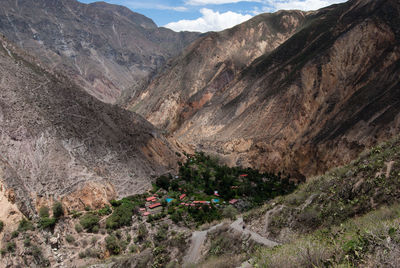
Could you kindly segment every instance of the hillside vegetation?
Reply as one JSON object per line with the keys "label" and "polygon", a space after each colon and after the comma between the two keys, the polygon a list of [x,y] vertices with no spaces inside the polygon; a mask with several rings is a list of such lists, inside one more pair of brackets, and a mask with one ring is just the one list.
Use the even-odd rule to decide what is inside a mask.
{"label": "hillside vegetation", "polygon": [[400,231],[398,218],[400,214],[398,203],[400,195],[400,136],[373,148],[348,165],[333,170],[311,180],[289,195],[277,198],[260,209],[253,210],[245,216],[245,221],[261,234],[281,241],[285,245],[272,249],[260,249],[256,262],[261,267],[300,267],[318,267],[344,265],[343,267],[358,267],[373,263],[389,267],[398,267],[398,263],[400,248]]}

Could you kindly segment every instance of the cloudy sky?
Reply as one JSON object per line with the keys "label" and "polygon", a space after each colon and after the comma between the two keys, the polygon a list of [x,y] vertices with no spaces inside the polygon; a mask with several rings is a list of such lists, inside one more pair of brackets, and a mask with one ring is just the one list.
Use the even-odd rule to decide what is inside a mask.
{"label": "cloudy sky", "polygon": [[[109,3],[123,5],[137,12],[143,14],[152,19],[157,25],[166,27],[176,31],[197,31],[201,32],[214,31],[219,31],[233,26],[249,19],[258,14],[266,12],[272,12],[283,9],[315,10],[325,6],[337,3],[345,2],[347,0],[144,0],[102,0]],[[85,3],[96,2],[93,0],[78,0]]]}

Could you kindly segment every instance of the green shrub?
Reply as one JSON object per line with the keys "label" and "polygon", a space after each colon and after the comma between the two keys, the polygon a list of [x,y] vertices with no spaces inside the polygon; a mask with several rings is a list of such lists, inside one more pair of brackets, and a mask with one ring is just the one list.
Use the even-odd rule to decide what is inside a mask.
{"label": "green shrub", "polygon": [[12,238],[17,238],[19,236],[19,232],[16,230],[17,231],[13,231],[11,234]]}
{"label": "green shrub", "polygon": [[29,238],[25,238],[24,241],[24,246],[27,247],[31,246],[31,239]]}
{"label": "green shrub", "polygon": [[104,216],[109,215],[112,213],[112,208],[111,210],[110,206],[106,205],[108,206],[105,206],[104,208],[97,210],[96,214],[100,216]]}
{"label": "green shrub", "polygon": [[4,222],[0,220],[0,234],[4,228]]}
{"label": "green shrub", "polygon": [[97,225],[93,227],[92,230],[93,233],[98,233],[99,231],[99,226]]}
{"label": "green shrub", "polygon": [[71,213],[73,218],[77,218],[81,217],[82,213],[75,210],[72,210]]}
{"label": "green shrub", "polygon": [[35,228],[33,224],[33,223],[28,220],[24,218],[23,218],[19,223],[18,231],[23,232],[30,231],[28,230],[33,231]]}
{"label": "green shrub", "polygon": [[64,212],[63,207],[61,202],[56,202],[55,204],[54,202],[53,209],[53,214],[54,218],[58,219],[59,218],[63,216],[64,216]]}
{"label": "green shrub", "polygon": [[11,252],[9,253],[15,252],[16,247],[16,243],[14,242],[8,242],[6,246],[6,248],[7,252]]}
{"label": "green shrub", "polygon": [[39,211],[39,214],[40,218],[49,218],[50,216],[49,212],[49,208],[46,206],[42,207],[41,207]]}
{"label": "green shrub", "polygon": [[99,216],[95,215],[91,213],[88,213],[84,215],[80,218],[80,223],[84,229],[85,229],[89,232],[93,232],[93,229],[96,225],[98,228],[98,224],[100,220]]}
{"label": "green shrub", "polygon": [[53,218],[44,217],[39,220],[39,227],[43,229],[45,229],[50,228],[50,229],[54,227],[56,223],[56,219],[54,218]]}
{"label": "green shrub", "polygon": [[120,242],[116,236],[112,235],[111,235],[107,237],[106,237],[105,241],[106,243],[106,247],[109,252],[113,255],[117,255],[121,253],[121,247]]}

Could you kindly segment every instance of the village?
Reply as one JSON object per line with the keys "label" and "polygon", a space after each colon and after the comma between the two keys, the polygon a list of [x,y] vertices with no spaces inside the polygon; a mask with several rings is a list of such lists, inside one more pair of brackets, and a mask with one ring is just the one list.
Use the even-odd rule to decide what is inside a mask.
{"label": "village", "polygon": [[[181,193],[177,198],[170,197],[169,195],[153,193],[151,196],[146,198],[146,202],[144,207],[139,208],[140,214],[145,217],[150,215],[154,215],[162,212],[163,204],[168,206],[172,206],[176,205],[181,208],[186,207],[192,207],[197,209],[201,209],[205,206],[211,207],[213,205],[219,208],[227,205],[227,204],[235,206],[240,199],[232,199],[227,202],[222,200],[220,194],[219,196],[218,191],[214,191],[214,197],[209,200],[194,200],[189,196],[185,193]],[[237,186],[232,186],[232,189],[237,189]],[[183,190],[180,187],[179,190]]]}

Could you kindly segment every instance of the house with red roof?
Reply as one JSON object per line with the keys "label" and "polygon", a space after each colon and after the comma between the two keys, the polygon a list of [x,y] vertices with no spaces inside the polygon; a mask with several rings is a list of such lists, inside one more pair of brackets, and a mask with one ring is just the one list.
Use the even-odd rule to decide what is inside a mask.
{"label": "house with red roof", "polygon": [[154,196],[146,198],[146,201],[149,202],[153,202],[157,200],[158,199]]}
{"label": "house with red roof", "polygon": [[186,194],[181,194],[183,195],[180,195],[179,199],[182,200],[186,197]]}
{"label": "house with red roof", "polygon": [[233,199],[229,201],[229,204],[234,204],[238,202],[238,200],[237,199]]}
{"label": "house with red roof", "polygon": [[151,205],[149,205],[149,208],[151,209],[161,206],[161,203],[155,203]]}

